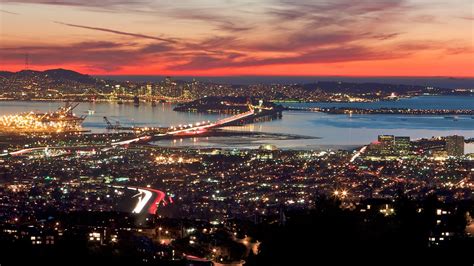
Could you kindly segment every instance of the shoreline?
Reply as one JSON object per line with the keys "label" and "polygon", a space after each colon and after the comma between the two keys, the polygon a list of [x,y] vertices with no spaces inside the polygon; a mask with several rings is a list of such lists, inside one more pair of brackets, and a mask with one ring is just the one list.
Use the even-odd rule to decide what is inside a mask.
{"label": "shoreline", "polygon": [[[362,101],[316,101],[294,100],[267,100],[270,102],[278,104],[292,103],[305,104],[329,103],[334,104],[345,104],[366,103],[389,102],[396,102],[404,99],[408,99],[420,97],[474,97],[473,93],[468,95],[466,94],[431,94],[429,95],[419,95],[403,96],[399,96],[395,99],[377,99]],[[133,100],[105,100],[100,99],[94,100],[79,100],[57,99],[43,99],[39,98],[29,99],[2,98],[1,98],[0,96],[0,102],[10,102],[14,101],[23,102],[67,102],[90,103],[117,103],[121,101],[125,104],[129,103],[133,104]],[[160,102],[160,100],[153,100],[157,103],[169,103],[173,104],[190,102],[195,100],[177,101],[168,101]],[[140,103],[153,103],[150,101],[140,100]]]}
{"label": "shoreline", "polygon": [[474,116],[474,110],[462,109],[420,109],[398,108],[357,108],[335,107],[329,108],[311,107],[305,108],[289,107],[285,107],[285,111],[315,112],[319,112],[327,114],[336,115],[396,115],[419,116],[455,116],[453,117],[444,117],[455,119],[459,116]]}

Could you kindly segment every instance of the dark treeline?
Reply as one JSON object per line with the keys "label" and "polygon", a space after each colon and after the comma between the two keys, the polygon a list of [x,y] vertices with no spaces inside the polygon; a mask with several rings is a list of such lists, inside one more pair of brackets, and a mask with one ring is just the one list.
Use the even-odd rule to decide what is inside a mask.
{"label": "dark treeline", "polygon": [[[434,195],[421,200],[401,196],[394,200],[367,199],[349,208],[342,208],[340,201],[333,197],[317,196],[314,207],[308,210],[288,210],[281,213],[280,217],[261,217],[253,221],[232,221],[239,231],[237,238],[247,236],[260,242],[258,255],[251,252],[247,256],[240,245],[235,245],[235,258],[246,260],[245,266],[266,265],[395,265],[473,265],[474,238],[466,233],[469,214],[474,212],[474,201],[441,202]],[[16,242],[4,237],[0,238],[0,265],[22,265],[30,263],[42,265],[202,265],[182,259],[172,260],[168,258],[151,260],[155,254],[169,254],[172,249],[179,250],[181,244],[186,243],[188,239],[178,239],[170,246],[160,245],[143,236],[136,235],[132,233],[124,235],[119,243],[113,246],[89,246],[84,232],[70,230],[65,232],[63,239],[55,246],[44,248],[35,247],[25,242]],[[434,237],[439,237],[444,232],[449,232],[449,237],[441,241],[430,241]],[[380,211],[385,205],[392,211],[387,214]],[[71,217],[66,220],[70,223],[79,217]],[[88,219],[80,219],[82,223]]]}
{"label": "dark treeline", "polygon": [[[394,214],[386,216],[377,209],[373,208],[372,212],[361,212],[361,208],[349,209],[341,209],[341,202],[333,198],[319,196],[316,201],[315,208],[311,210],[288,212],[285,224],[277,223],[270,224],[266,223],[258,225],[253,233],[257,239],[261,240],[260,253],[255,256],[251,255],[247,260],[247,265],[381,265],[386,265],[396,262],[400,265],[410,265],[416,261],[421,261],[423,265],[471,265],[474,261],[474,239],[465,232],[467,221],[466,214],[474,212],[474,205],[472,201],[441,203],[434,195],[422,200],[414,200],[403,196],[392,202]],[[451,235],[450,239],[435,245],[428,240],[441,231],[449,231]],[[451,214],[444,218],[442,228],[436,223],[439,218],[437,213],[439,209],[449,209]],[[382,201],[364,200],[360,205]]]}

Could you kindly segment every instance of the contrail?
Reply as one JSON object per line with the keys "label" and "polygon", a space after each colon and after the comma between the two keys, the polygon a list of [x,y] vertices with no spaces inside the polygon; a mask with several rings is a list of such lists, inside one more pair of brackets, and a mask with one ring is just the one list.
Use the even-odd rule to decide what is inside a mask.
{"label": "contrail", "polygon": [[121,31],[111,29],[96,27],[86,26],[82,25],[72,24],[62,22],[54,21],[54,23],[60,24],[66,26],[79,28],[92,30],[106,32],[111,33],[128,36],[140,38],[147,39],[155,40],[170,43],[177,43],[177,41],[175,40],[148,35]]}
{"label": "contrail", "polygon": [[18,13],[12,12],[0,9],[0,12],[3,13],[14,15],[21,15]]}

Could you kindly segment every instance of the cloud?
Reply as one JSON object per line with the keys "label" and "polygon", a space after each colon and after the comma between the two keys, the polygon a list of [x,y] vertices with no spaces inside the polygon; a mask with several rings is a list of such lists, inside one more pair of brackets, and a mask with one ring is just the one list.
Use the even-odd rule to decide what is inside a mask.
{"label": "cloud", "polygon": [[350,0],[320,1],[281,0],[279,5],[270,9],[268,13],[283,19],[296,19],[311,18],[314,16],[324,16],[328,17],[336,15],[337,17],[341,17],[350,15],[355,16],[361,16],[381,12],[393,11],[395,9],[405,10],[408,6],[406,0],[379,0],[375,1],[371,0],[360,0],[356,1]]}
{"label": "cloud", "polygon": [[265,34],[262,29],[256,31],[266,35],[265,39],[257,38],[241,41],[239,48],[246,51],[259,52],[274,52],[289,53],[310,51],[319,48],[329,48],[333,49],[339,47],[343,49],[347,46],[363,46],[372,47],[374,43],[394,40],[400,36],[401,32],[395,32],[387,27],[399,16],[403,16],[408,7],[405,0],[380,0],[376,1],[368,0],[353,1],[349,0],[323,1],[299,1],[277,0],[275,4],[265,9],[262,16],[269,19],[268,23],[264,26]]}
{"label": "cloud", "polygon": [[61,22],[55,22],[55,23],[71,27],[79,28],[98,31],[106,32],[115,34],[133,37],[158,41],[172,43],[176,43],[177,41],[178,40],[159,37],[148,35],[143,34],[120,31],[112,29],[97,27],[86,26],[82,25],[72,24]]}
{"label": "cloud", "polygon": [[363,32],[341,30],[337,31],[305,30],[301,30],[287,36],[284,35],[277,38],[278,42],[267,41],[254,43],[246,46],[249,49],[255,51],[279,51],[283,52],[288,51],[288,52],[295,51],[303,51],[320,47],[333,46],[343,47],[353,42],[382,40],[387,40],[395,38],[400,35],[397,33],[385,33],[375,34]]}
{"label": "cloud", "polygon": [[253,29],[253,27],[247,26],[240,26],[235,23],[228,21],[230,22],[223,22],[219,23],[218,28],[219,31],[229,32],[233,32],[234,33],[239,32],[248,31]]}
{"label": "cloud", "polygon": [[342,48],[333,48],[319,49],[295,55],[270,58],[261,58],[241,56],[235,57],[231,55],[217,56],[212,56],[204,55],[193,57],[188,63],[172,66],[168,69],[181,71],[186,70],[202,70],[222,68],[245,67],[288,64],[302,64],[315,63],[315,64],[359,61],[376,60],[382,60],[400,57],[402,53],[398,53],[383,51],[378,51],[359,46],[349,46]]}
{"label": "cloud", "polygon": [[361,61],[373,61],[398,59],[417,54],[421,51],[440,51],[443,53],[456,54],[472,52],[472,49],[465,47],[450,47],[447,43],[437,42],[420,41],[416,43],[412,42],[400,42],[389,46],[377,48],[359,45],[347,45],[340,47],[319,48],[291,55],[286,55],[274,57],[257,57],[241,54],[235,57],[231,54],[217,55],[199,55],[187,58],[188,62],[174,65],[169,67],[169,70],[180,71],[189,71],[206,70],[224,68],[231,68],[252,67],[274,65],[320,64],[343,63]]}
{"label": "cloud", "polygon": [[189,50],[200,51],[205,51],[209,53],[219,54],[223,54],[225,50],[228,50],[232,48],[239,49],[243,49],[240,41],[237,37],[227,36],[214,36],[202,40],[198,42],[188,43],[185,48]]}
{"label": "cloud", "polygon": [[458,17],[464,20],[473,21],[474,21],[474,15],[469,15],[465,16]]}
{"label": "cloud", "polygon": [[48,0],[6,0],[2,0],[3,3],[12,3],[35,4],[53,5],[68,6],[92,7],[101,7],[126,6],[136,6],[149,4],[153,1],[131,0],[126,1],[124,0]]}
{"label": "cloud", "polygon": [[[148,23],[153,23],[155,17],[177,23],[176,30],[186,26],[193,27],[199,23],[198,31],[191,37],[174,38],[169,36],[153,35],[101,27],[90,22],[79,23],[54,22],[68,27],[108,33],[120,36],[119,41],[85,41],[63,46],[8,48],[0,50],[0,58],[18,62],[22,62],[26,48],[31,49],[30,56],[35,64],[57,64],[66,63],[83,64],[93,68],[111,71],[132,65],[149,64],[157,64],[160,68],[172,71],[203,70],[274,65],[303,64],[322,64],[378,60],[388,60],[404,58],[423,51],[444,51],[448,54],[463,53],[465,45],[461,42],[443,42],[435,40],[419,40],[417,35],[409,32],[419,24],[425,27],[438,22],[439,16],[435,16],[423,9],[425,4],[413,5],[411,0],[320,0],[316,1],[304,0],[268,0],[244,2],[235,0],[217,1],[198,1],[186,0],[174,1],[74,0],[23,0],[7,0],[5,2],[28,3],[82,7],[96,11],[119,11],[136,16],[144,17]],[[472,21],[472,17],[460,15],[455,17]]]}
{"label": "cloud", "polygon": [[222,10],[218,8],[169,8],[162,15],[170,17],[173,19],[185,20],[190,21],[197,21],[202,22],[206,24],[213,25],[215,30],[219,32],[234,33],[249,31],[255,28],[242,20],[242,19],[235,15],[228,15]]}
{"label": "cloud", "polygon": [[60,66],[65,64],[70,65],[85,66],[89,69],[104,71],[115,71],[127,66],[143,64],[153,57],[167,51],[171,51],[174,49],[166,44],[154,44],[142,46],[135,43],[123,43],[103,41],[91,41],[62,45],[40,46],[31,46],[4,48],[0,48],[0,60],[6,64],[13,63],[23,60],[27,52],[33,66],[44,66],[55,65]]}

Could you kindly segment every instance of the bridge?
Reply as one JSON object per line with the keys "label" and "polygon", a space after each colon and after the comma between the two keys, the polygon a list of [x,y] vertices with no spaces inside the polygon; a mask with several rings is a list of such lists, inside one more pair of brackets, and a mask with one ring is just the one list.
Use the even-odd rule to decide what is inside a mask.
{"label": "bridge", "polygon": [[[259,106],[255,106],[249,105],[249,111],[229,117],[213,122],[202,122],[193,124],[183,125],[176,127],[170,127],[166,133],[162,133],[155,135],[155,137],[174,136],[189,136],[202,134],[213,128],[223,127],[229,124],[252,116],[256,113],[255,109],[264,110],[270,110]],[[19,156],[40,151],[44,151],[45,153],[49,150],[56,149],[63,149],[72,150],[92,148],[99,148],[103,151],[107,151],[118,146],[126,146],[133,143],[148,141],[153,137],[145,133],[132,139],[124,140],[101,145],[88,145],[66,146],[49,146],[25,148],[15,151],[0,154],[0,157],[7,156]]]}
{"label": "bridge", "polygon": [[181,125],[177,127],[171,127],[169,131],[165,133],[156,135],[157,137],[164,136],[179,136],[196,135],[204,133],[208,130],[214,128],[225,126],[233,122],[241,120],[249,117],[255,115],[255,108],[249,104],[249,111],[229,117],[213,122],[207,122],[185,125]]}

